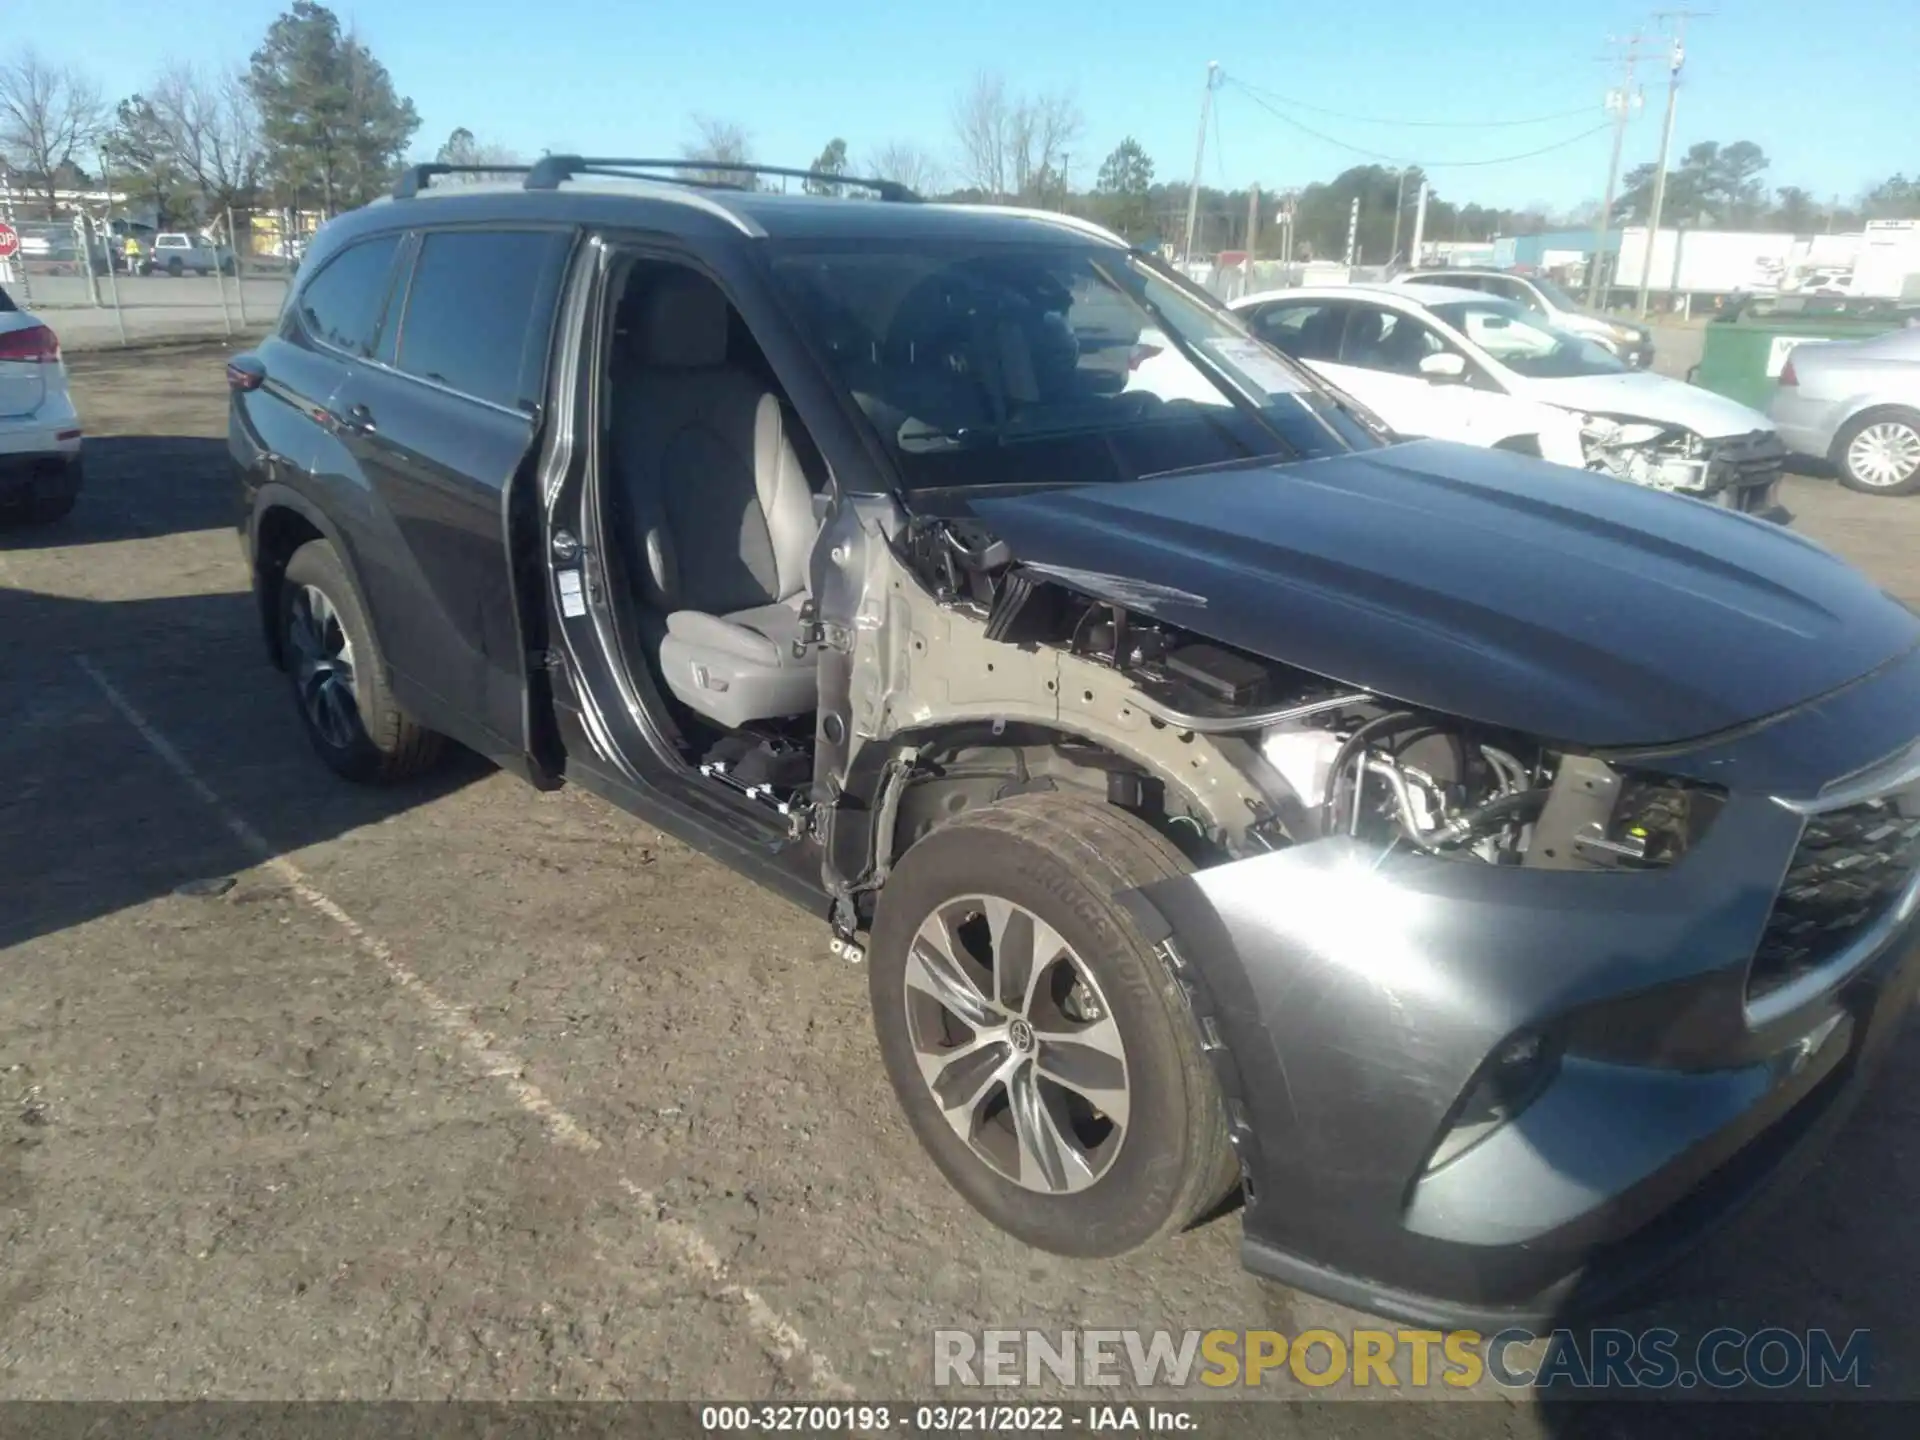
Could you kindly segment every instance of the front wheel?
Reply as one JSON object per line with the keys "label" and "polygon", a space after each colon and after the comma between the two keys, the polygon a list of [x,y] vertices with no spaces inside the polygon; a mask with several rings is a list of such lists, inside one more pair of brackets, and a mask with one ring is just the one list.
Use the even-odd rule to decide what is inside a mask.
{"label": "front wheel", "polygon": [[1890,407],[1868,411],[1847,424],[1835,439],[1833,457],[1843,483],[1856,490],[1879,495],[1905,495],[1920,491],[1920,411]]}
{"label": "front wheel", "polygon": [[1168,840],[1124,811],[1061,794],[1033,794],[960,815],[916,843],[894,869],[881,895],[869,946],[870,997],[887,1074],[917,1136],[954,1188],[992,1222],[1029,1245],[1068,1256],[1112,1256],[1131,1250],[1192,1223],[1230,1192],[1239,1178],[1219,1094],[1179,988],[1116,894],[1185,873],[1188,863]]}
{"label": "front wheel", "polygon": [[289,560],[280,585],[279,628],[282,654],[302,722],[317,753],[339,775],[359,783],[388,783],[420,772],[434,764],[444,751],[443,737],[420,726],[396,706],[387,687],[384,663],[360,598],[333,546],[325,540],[312,540],[298,549]]}

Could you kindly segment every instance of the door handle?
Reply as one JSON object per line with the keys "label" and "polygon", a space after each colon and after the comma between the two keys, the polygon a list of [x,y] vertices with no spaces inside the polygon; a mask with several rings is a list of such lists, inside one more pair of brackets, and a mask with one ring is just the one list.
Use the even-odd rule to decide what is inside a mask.
{"label": "door handle", "polygon": [[356,434],[374,434],[378,428],[369,409],[363,404],[355,404],[343,414],[329,409],[315,411],[316,417],[322,419],[327,427],[337,434],[345,435]]}

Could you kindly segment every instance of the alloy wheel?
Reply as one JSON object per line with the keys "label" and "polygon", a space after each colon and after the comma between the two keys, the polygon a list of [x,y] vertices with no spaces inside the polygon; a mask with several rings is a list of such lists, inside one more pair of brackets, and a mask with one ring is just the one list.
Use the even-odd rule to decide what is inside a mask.
{"label": "alloy wheel", "polygon": [[331,601],[317,587],[301,586],[291,600],[287,635],[299,698],[308,718],[325,741],[337,749],[346,749],[356,739],[359,716],[352,644]]}
{"label": "alloy wheel", "polygon": [[1848,470],[1861,484],[1876,488],[1891,488],[1907,481],[1920,471],[1920,432],[1907,422],[1894,420],[1878,422],[1864,427],[1853,439],[1847,449]]}
{"label": "alloy wheel", "polygon": [[943,1117],[977,1157],[999,1174],[1031,1191],[1067,1195],[1090,1187],[1109,1169],[1125,1138],[1130,1108],[1126,1055],[1118,1027],[1091,971],[1057,932],[1032,912],[1001,897],[977,896],[945,901],[917,930],[905,968],[907,1025],[917,1065]]}

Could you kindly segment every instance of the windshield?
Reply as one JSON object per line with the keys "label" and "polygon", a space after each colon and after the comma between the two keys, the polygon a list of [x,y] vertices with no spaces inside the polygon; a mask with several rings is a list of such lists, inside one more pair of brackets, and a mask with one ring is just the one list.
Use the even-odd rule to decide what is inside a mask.
{"label": "windshield", "polygon": [[1592,341],[1552,325],[1517,304],[1491,297],[1429,306],[1431,312],[1472,341],[1494,359],[1521,376],[1546,379],[1620,373],[1629,368],[1608,350]]}
{"label": "windshield", "polygon": [[1580,313],[1580,304],[1554,281],[1545,277],[1537,276],[1529,278],[1534,286],[1552,306],[1561,311],[1571,313]]}
{"label": "windshield", "polygon": [[1141,258],[1110,246],[888,243],[867,240],[838,247],[793,244],[773,247],[772,273],[832,371],[877,430],[908,489],[1093,483],[1249,459],[1314,457],[1375,444],[1301,369],[1248,334],[1216,304],[1196,296]]}

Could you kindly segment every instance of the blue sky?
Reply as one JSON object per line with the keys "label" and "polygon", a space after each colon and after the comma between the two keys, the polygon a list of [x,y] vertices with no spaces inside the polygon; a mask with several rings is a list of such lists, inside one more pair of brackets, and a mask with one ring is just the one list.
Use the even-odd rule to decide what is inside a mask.
{"label": "blue sky", "polygon": [[[853,153],[897,138],[949,156],[951,100],[980,69],[999,70],[1013,89],[1073,89],[1087,124],[1070,157],[1075,184],[1088,184],[1100,159],[1128,132],[1142,141],[1163,180],[1190,177],[1206,63],[1274,96],[1355,116],[1462,122],[1562,115],[1546,123],[1505,128],[1406,128],[1287,108],[1284,113],[1337,141],[1421,162],[1506,157],[1563,141],[1605,121],[1600,102],[1614,71],[1600,59],[1610,33],[1625,34],[1662,3],[1381,0],[1367,7],[1258,0],[1102,0],[1098,3],[1030,0],[742,0],[697,4],[628,0],[385,0],[333,7],[360,30],[424,118],[417,146],[428,155],[454,126],[530,154],[543,148],[621,154],[677,154],[696,110],[741,123],[759,160],[805,165],[834,134],[846,137]],[[1920,131],[1912,57],[1920,26],[1915,0],[1831,0],[1813,9],[1792,0],[1690,0],[1719,14],[1692,24],[1675,151],[1698,139],[1756,140],[1774,161],[1768,180],[1845,197],[1897,170],[1920,171]],[[282,4],[264,0],[158,6],[151,0],[94,0],[70,10],[28,0],[0,0],[13,15],[5,36],[91,70],[113,97],[136,89],[166,58],[241,64]],[[1218,144],[1210,133],[1206,181],[1283,187],[1328,177],[1363,158],[1288,126],[1231,86],[1218,95]],[[1598,200],[1610,144],[1604,131],[1531,160],[1433,172],[1437,189],[1455,199],[1504,204]],[[1646,105],[1628,130],[1623,168],[1656,157],[1665,73],[1657,62],[1647,66]]]}

